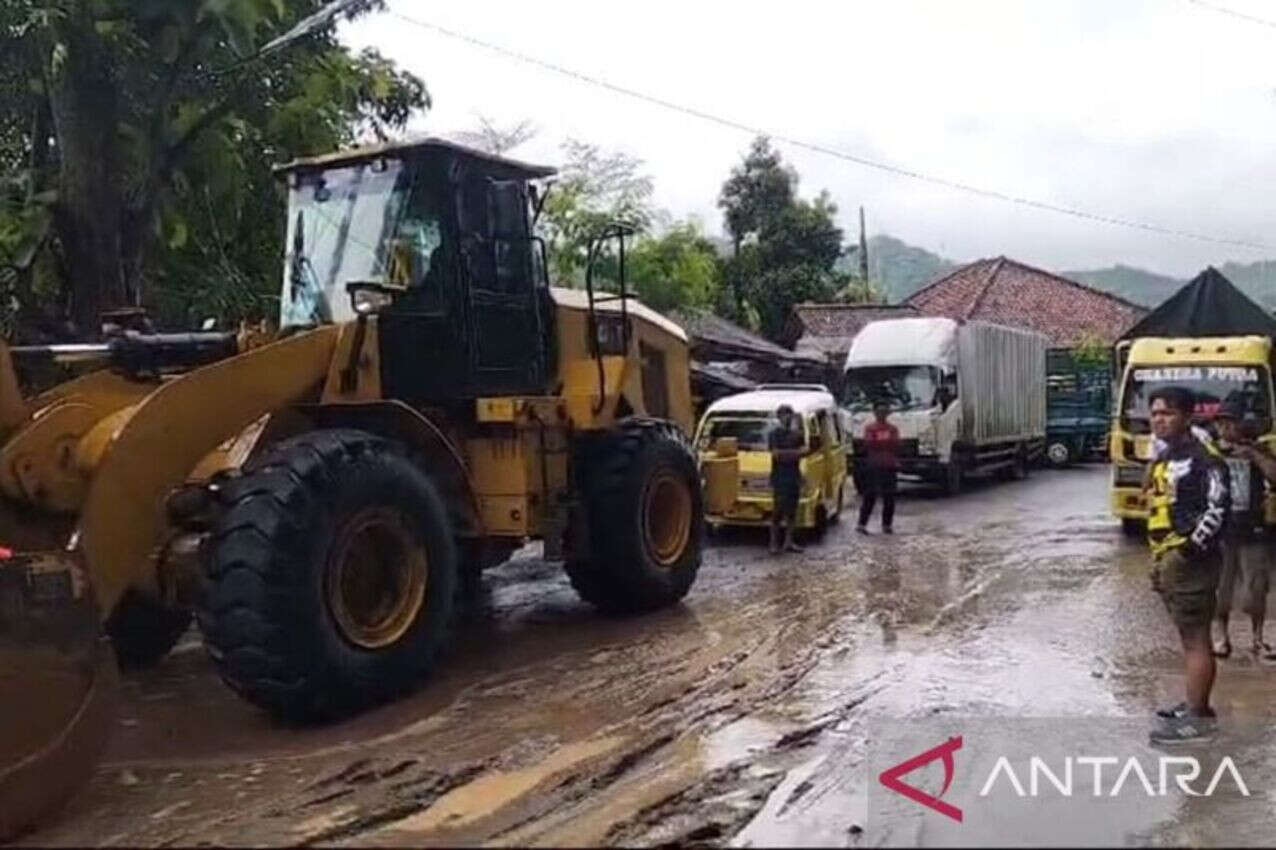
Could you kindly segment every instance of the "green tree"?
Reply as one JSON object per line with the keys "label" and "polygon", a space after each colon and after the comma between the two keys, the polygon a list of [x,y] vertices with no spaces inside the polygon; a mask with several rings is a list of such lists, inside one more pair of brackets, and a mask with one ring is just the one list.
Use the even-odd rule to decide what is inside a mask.
{"label": "green tree", "polygon": [[[7,0],[0,8],[0,44],[9,60],[0,74],[0,159],[7,171],[23,170],[28,176],[27,208],[42,202],[52,214],[49,244],[56,259],[57,310],[72,317],[82,334],[94,332],[101,310],[141,301],[156,304],[170,319],[188,321],[201,309],[227,315],[264,310],[263,300],[277,289],[282,223],[281,197],[270,164],[394,132],[430,102],[424,84],[372,50],[354,55],[335,40],[335,19],[322,13],[338,8],[351,18],[379,6],[379,0],[332,4],[319,0]],[[252,61],[274,38],[299,26],[299,39],[261,61]]]}
{"label": "green tree", "polygon": [[706,239],[698,222],[689,220],[674,224],[659,235],[639,239],[628,256],[627,271],[633,290],[645,304],[661,312],[691,309],[707,310],[713,308],[717,302],[720,286],[720,265],[714,246]]}
{"label": "green tree", "polygon": [[[589,241],[608,224],[621,221],[638,234],[646,233],[657,216],[651,200],[653,181],[644,171],[644,161],[622,152],[604,152],[597,146],[569,138],[563,145],[564,162],[557,180],[546,200],[541,218],[549,249],[551,270],[556,283],[577,286],[583,283]],[[614,263],[604,262],[597,271],[603,279],[614,279]]]}
{"label": "green tree", "polygon": [[727,230],[733,242],[733,256],[725,263],[724,278],[734,298],[733,311],[737,320],[746,321],[752,312],[757,316],[759,330],[772,339],[778,339],[793,304],[805,301],[830,301],[849,281],[849,276],[835,268],[842,251],[843,231],[835,225],[837,207],[825,191],[809,202],[797,196],[798,174],[786,165],[764,136],[755,139],[742,164],[736,167],[724,185],[719,200]]}
{"label": "green tree", "polygon": [[1078,368],[1087,369],[1103,368],[1110,365],[1112,356],[1112,346],[1092,331],[1084,331],[1074,346],[1072,353],[1073,360]]}

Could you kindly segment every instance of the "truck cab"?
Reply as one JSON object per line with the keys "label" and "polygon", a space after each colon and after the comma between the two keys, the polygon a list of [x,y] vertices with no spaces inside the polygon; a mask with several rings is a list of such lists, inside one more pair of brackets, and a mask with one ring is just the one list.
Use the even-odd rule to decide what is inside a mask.
{"label": "truck cab", "polygon": [[[847,355],[842,401],[851,416],[852,432],[858,439],[871,418],[874,401],[883,400],[890,406],[890,421],[900,431],[899,461],[902,474],[938,485],[952,495],[960,490],[966,477],[1004,471],[1020,477],[1045,447],[1045,337],[1034,332],[977,321],[960,322],[944,317],[911,317],[871,321],[856,336]],[[862,455],[858,442],[853,447],[856,458]]]}
{"label": "truck cab", "polygon": [[[1154,452],[1149,419],[1149,395],[1156,389],[1168,386],[1183,386],[1197,396],[1193,424],[1208,430],[1221,403],[1228,398],[1243,398],[1260,441],[1270,448],[1276,445],[1271,368],[1272,347],[1270,338],[1259,336],[1183,338],[1148,337],[1133,340],[1129,346],[1119,388],[1109,447],[1112,463],[1111,508],[1129,534],[1140,532],[1146,519],[1147,506],[1142,493],[1144,471]],[[1267,525],[1276,523],[1276,495],[1268,491],[1265,508]]]}
{"label": "truck cab", "polygon": [[775,411],[783,404],[793,408],[803,431],[806,453],[800,462],[802,485],[796,520],[798,529],[819,530],[839,516],[844,504],[849,437],[844,417],[832,394],[822,385],[764,385],[757,390],[726,397],[711,404],[699,423],[694,443],[703,468],[718,457],[736,455],[739,473],[733,496],[720,505],[710,504],[705,517],[711,528],[727,525],[759,526],[769,524],[774,505],[770,480],[771,460],[767,437],[778,424]]}

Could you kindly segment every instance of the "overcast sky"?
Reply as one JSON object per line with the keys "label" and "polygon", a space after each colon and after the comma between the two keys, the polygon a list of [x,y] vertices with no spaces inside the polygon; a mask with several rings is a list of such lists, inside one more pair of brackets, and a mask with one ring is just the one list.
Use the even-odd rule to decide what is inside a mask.
{"label": "overcast sky", "polygon": [[[1210,244],[1089,222],[984,199],[781,144],[783,155],[798,168],[804,195],[828,188],[850,237],[857,206],[867,206],[870,233],[888,233],[959,261],[1002,254],[1057,270],[1124,263],[1184,277],[1229,259],[1247,262],[1276,255],[1276,29],[1210,10],[1188,0],[1099,0],[1095,2],[866,0],[831,2],[735,3],[653,0],[637,3],[389,0],[393,10],[652,95],[826,147],[1010,194],[1112,216],[1273,246],[1270,251]],[[563,138],[574,137],[641,157],[655,181],[656,202],[676,215],[698,215],[711,233],[722,231],[715,202],[720,185],[749,144],[750,135],[640,102],[542,70],[381,14],[346,27],[345,38],[354,46],[372,45],[427,80],[435,106],[413,129],[441,134],[473,127],[480,112],[501,124],[532,118],[540,134],[516,152],[521,158],[555,164]],[[1217,0],[1216,5],[1276,21],[1276,4],[1267,0]]]}

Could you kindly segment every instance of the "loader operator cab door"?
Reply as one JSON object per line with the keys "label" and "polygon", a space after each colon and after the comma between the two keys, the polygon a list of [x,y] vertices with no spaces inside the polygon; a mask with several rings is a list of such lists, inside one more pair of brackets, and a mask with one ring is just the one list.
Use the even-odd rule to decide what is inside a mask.
{"label": "loader operator cab door", "polygon": [[410,195],[388,238],[387,283],[405,288],[392,307],[381,314],[382,375],[387,394],[410,403],[452,402],[460,398],[515,394],[539,395],[545,391],[547,350],[542,297],[548,294],[533,263],[533,242],[529,233],[526,181],[501,181],[459,162],[451,168],[419,166]]}
{"label": "loader operator cab door", "polygon": [[464,288],[466,295],[466,328],[470,342],[469,363],[473,393],[480,395],[515,394],[540,394],[545,391],[547,351],[544,313],[546,288],[534,259],[534,243],[529,226],[527,184],[521,180],[498,180],[477,172],[462,177],[457,199]]}
{"label": "loader operator cab door", "polygon": [[458,319],[464,311],[463,289],[460,285],[460,258],[447,181],[437,168],[419,167],[410,169],[399,184],[404,200],[388,220],[384,233],[385,283],[403,289],[391,307],[379,314],[382,378],[387,395],[411,403],[421,403],[457,397],[466,378],[466,336]]}

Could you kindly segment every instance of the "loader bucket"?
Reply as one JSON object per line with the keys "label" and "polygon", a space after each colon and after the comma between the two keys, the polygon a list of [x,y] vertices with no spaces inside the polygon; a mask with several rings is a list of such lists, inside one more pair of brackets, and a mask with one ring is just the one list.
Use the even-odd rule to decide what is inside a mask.
{"label": "loader bucket", "polygon": [[0,842],[42,823],[89,778],[101,754],[112,724],[118,683],[113,655],[102,634],[99,613],[84,573],[71,555],[63,552],[16,555],[0,550]]}

